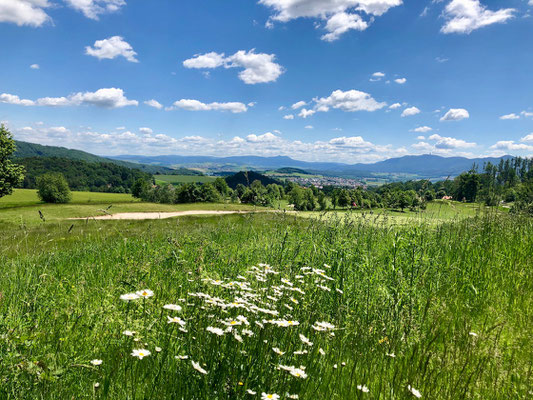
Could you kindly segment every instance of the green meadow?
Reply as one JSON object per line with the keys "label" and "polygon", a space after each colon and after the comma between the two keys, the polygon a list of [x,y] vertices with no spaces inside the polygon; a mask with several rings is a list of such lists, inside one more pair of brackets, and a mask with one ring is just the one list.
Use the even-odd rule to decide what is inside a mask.
{"label": "green meadow", "polygon": [[[371,221],[368,213],[343,211],[336,213],[264,213],[138,221],[65,220],[69,215],[85,216],[110,203],[112,212],[160,210],[242,207],[228,204],[160,205],[133,202],[131,198],[98,198],[99,194],[75,194],[79,204],[46,206],[36,203],[30,192],[17,192],[0,200],[0,282],[0,398],[5,399],[404,399],[531,399],[533,350],[530,331],[533,324],[533,219],[458,203],[445,204],[433,203],[422,213],[389,213],[387,219]],[[38,209],[45,215],[45,222],[38,217]]]}

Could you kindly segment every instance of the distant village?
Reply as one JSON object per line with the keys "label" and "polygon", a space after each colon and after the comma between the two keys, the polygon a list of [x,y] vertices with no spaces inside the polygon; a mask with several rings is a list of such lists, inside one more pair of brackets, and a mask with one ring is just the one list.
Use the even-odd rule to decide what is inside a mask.
{"label": "distant village", "polygon": [[325,186],[332,186],[350,188],[355,188],[359,187],[366,188],[365,184],[358,180],[339,177],[332,177],[322,176],[318,177],[288,176],[283,178],[287,180],[299,184],[297,185],[308,187],[313,185],[321,190]]}

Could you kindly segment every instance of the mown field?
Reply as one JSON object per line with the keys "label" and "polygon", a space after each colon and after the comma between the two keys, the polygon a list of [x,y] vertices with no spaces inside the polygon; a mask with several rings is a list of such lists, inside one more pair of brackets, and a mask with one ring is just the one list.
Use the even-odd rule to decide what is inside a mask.
{"label": "mown field", "polygon": [[242,215],[146,221],[82,221],[69,230],[70,221],[49,221],[26,225],[5,221],[0,226],[0,282],[0,399],[34,399],[270,399],[366,399],[522,399],[531,397],[533,350],[530,331],[533,324],[533,220],[499,213],[486,213],[436,224],[421,220],[402,225],[370,223],[362,219],[306,219],[289,213],[259,213]]}
{"label": "mown field", "polygon": [[156,184],[161,184],[168,183],[176,185],[183,183],[202,183],[213,182],[216,178],[211,176],[193,175],[155,175]]}

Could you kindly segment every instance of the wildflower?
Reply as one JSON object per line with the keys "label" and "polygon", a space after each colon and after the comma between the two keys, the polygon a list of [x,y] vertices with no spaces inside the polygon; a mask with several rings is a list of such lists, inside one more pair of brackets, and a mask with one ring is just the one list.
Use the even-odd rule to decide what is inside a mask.
{"label": "wildflower", "polygon": [[394,358],[397,356],[393,353],[386,353],[386,356],[393,358]]}
{"label": "wildflower", "polygon": [[145,290],[138,291],[137,290],[136,295],[140,297],[147,298],[152,297],[154,294],[154,292],[148,289],[143,289]]}
{"label": "wildflower", "polygon": [[321,348],[319,348],[319,353],[323,356],[326,354],[324,350]]}
{"label": "wildflower", "polygon": [[416,389],[414,388],[410,385],[408,385],[408,389],[412,394],[414,396],[418,398],[421,398],[422,396],[420,392]]}
{"label": "wildflower", "polygon": [[186,322],[180,318],[178,317],[173,317],[167,316],[168,320],[167,323],[176,323],[183,327],[186,325]]}
{"label": "wildflower", "polygon": [[295,304],[298,304],[299,303],[298,300],[293,297],[291,297],[290,300],[292,302]]}
{"label": "wildflower", "polygon": [[182,309],[182,307],[178,305],[172,304],[167,304],[162,307],[165,309],[176,311],[181,311]]}
{"label": "wildflower", "polygon": [[90,363],[95,366],[97,366],[101,365],[103,361],[98,359],[93,359],[95,360],[91,360]]}
{"label": "wildflower", "polygon": [[294,351],[294,353],[292,354],[297,355],[303,355],[308,353],[308,351],[306,350],[297,350],[299,351]]}
{"label": "wildflower", "polygon": [[199,372],[203,374],[207,374],[208,372],[200,366],[200,364],[196,362],[191,360],[193,368]]}
{"label": "wildflower", "polygon": [[247,388],[246,393],[252,395],[256,395],[254,394],[258,393],[250,389],[248,389]]}
{"label": "wildflower", "polygon": [[124,334],[122,335],[130,336],[134,336],[135,332],[133,331],[126,330],[122,332]]}
{"label": "wildflower", "polygon": [[162,350],[163,349],[159,347],[155,347],[155,351],[157,352],[161,352]]}
{"label": "wildflower", "polygon": [[342,289],[337,288],[336,287],[336,291],[341,294],[345,293],[341,290]]}
{"label": "wildflower", "polygon": [[293,307],[287,304],[284,304],[284,305],[289,311],[293,311]]}
{"label": "wildflower", "polygon": [[188,359],[188,356],[186,355],[179,355],[174,357],[177,359],[184,360]]}
{"label": "wildflower", "polygon": [[294,286],[293,285],[289,280],[283,278],[282,277],[281,282],[286,284],[290,286]]}
{"label": "wildflower", "polygon": [[277,400],[281,397],[279,395],[275,394],[268,394],[264,392],[263,392],[261,396],[261,400]]}
{"label": "wildflower", "polygon": [[298,394],[288,394],[287,392],[287,397],[290,399],[299,399],[299,398]]}
{"label": "wildflower", "polygon": [[313,344],[309,339],[302,334],[299,334],[299,337],[301,341],[305,344],[309,346],[312,346]]}
{"label": "wildflower", "polygon": [[272,348],[272,349],[276,354],[281,355],[285,354],[285,352],[281,351],[279,348],[275,347]]}
{"label": "wildflower", "polygon": [[99,388],[100,384],[99,382],[95,382],[93,386],[95,387],[93,388],[97,388],[95,389]]}
{"label": "wildflower", "polygon": [[134,293],[127,293],[129,294],[124,294],[120,296],[120,299],[124,301],[128,301],[135,300],[140,298],[141,297]]}
{"label": "wildflower", "polygon": [[246,335],[251,337],[252,335],[253,337],[254,333],[253,331],[247,329],[243,329],[242,332],[242,334]]}
{"label": "wildflower", "polygon": [[239,381],[238,384],[239,386],[243,386],[245,384],[243,382]]}
{"label": "wildflower", "polygon": [[327,322],[323,321],[324,322],[316,322],[314,323],[316,324],[311,327],[317,331],[326,331],[330,330],[335,329],[335,326]]}
{"label": "wildflower", "polygon": [[243,341],[242,336],[238,335],[240,334],[235,333],[234,336],[234,337],[238,342],[242,343]]}
{"label": "wildflower", "polygon": [[219,328],[209,326],[209,327],[206,328],[207,331],[217,335],[220,336],[224,335],[224,330],[223,330]]}
{"label": "wildflower", "polygon": [[236,319],[242,323],[243,323],[248,326],[249,324],[249,323],[246,317],[241,315],[237,316]]}
{"label": "wildflower", "polygon": [[334,369],[337,369],[338,367],[337,363],[336,365],[335,363],[333,366]]}
{"label": "wildflower", "polygon": [[317,285],[317,287],[325,291],[329,292],[332,290],[329,287],[321,285]]}
{"label": "wildflower", "polygon": [[361,392],[368,393],[369,391],[369,389],[364,385],[357,385],[357,389],[363,391]]}
{"label": "wildflower", "polygon": [[288,372],[293,376],[296,377],[303,379],[307,379],[307,375],[304,369],[304,367],[297,368],[293,366],[289,366],[279,365],[279,368]]}
{"label": "wildflower", "polygon": [[474,332],[469,332],[469,335],[474,337],[478,337],[478,334]]}
{"label": "wildflower", "polygon": [[132,356],[137,357],[141,360],[145,357],[146,357],[152,354],[151,353],[149,350],[143,349],[134,349],[131,354]]}

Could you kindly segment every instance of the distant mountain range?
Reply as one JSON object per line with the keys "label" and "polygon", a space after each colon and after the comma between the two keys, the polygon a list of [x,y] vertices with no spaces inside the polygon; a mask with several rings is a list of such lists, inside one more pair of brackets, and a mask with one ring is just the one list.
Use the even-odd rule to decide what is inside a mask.
{"label": "distant mountain range", "polygon": [[216,168],[220,170],[229,169],[235,170],[248,169],[266,170],[284,168],[298,168],[310,172],[353,177],[365,177],[377,174],[405,174],[416,175],[420,177],[433,178],[455,176],[471,168],[474,163],[481,167],[487,162],[499,163],[501,158],[505,159],[512,158],[511,156],[480,158],[471,159],[463,157],[444,157],[433,155],[427,155],[405,156],[368,164],[349,164],[325,162],[309,162],[296,160],[285,156],[268,157],[250,156],[215,157],[207,156],[187,156],[173,155],[155,156],[122,155],[109,157],[115,159],[152,165],[171,166],[203,167],[212,169]]}

